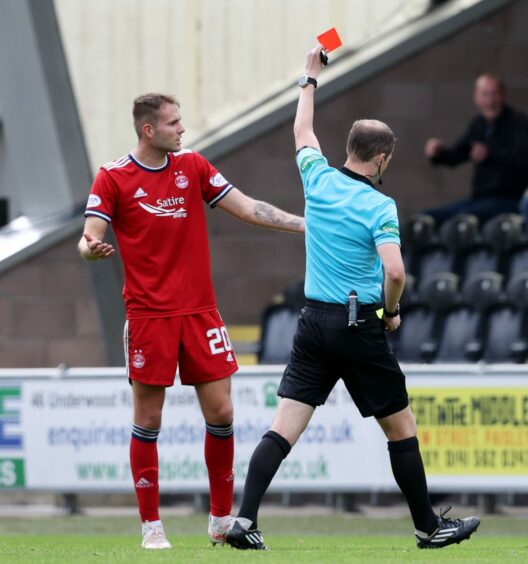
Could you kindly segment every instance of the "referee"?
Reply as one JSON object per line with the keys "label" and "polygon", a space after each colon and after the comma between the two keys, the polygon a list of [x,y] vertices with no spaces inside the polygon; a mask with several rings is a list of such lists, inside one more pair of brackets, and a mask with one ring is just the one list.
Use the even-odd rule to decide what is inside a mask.
{"label": "referee", "polygon": [[[301,313],[289,361],[278,391],[281,400],[271,430],[266,433],[252,455],[239,513],[227,535],[227,542],[235,548],[266,550],[261,533],[257,528],[257,515],[261,500],[279,467],[308,424],[317,406],[322,405],[340,377],[363,417],[374,416],[388,439],[388,448],[394,477],[408,503],[414,524],[417,545],[421,548],[440,548],[468,538],[479,527],[479,517],[452,520],[444,517],[445,511],[435,514],[430,504],[425,474],[418,444],[416,422],[409,405],[404,376],[388,346],[385,331],[395,331],[400,324],[398,303],[406,281],[401,253],[396,203],[376,189],[391,160],[396,139],[391,129],[378,120],[359,120],[354,123],[347,139],[347,160],[340,170],[329,166],[313,130],[314,95],[322,65],[319,57],[323,46],[319,45],[308,54],[305,73],[299,80],[300,94],[294,126],[297,161],[304,189],[306,232],[306,305]],[[381,304],[382,287],[385,301]]]}

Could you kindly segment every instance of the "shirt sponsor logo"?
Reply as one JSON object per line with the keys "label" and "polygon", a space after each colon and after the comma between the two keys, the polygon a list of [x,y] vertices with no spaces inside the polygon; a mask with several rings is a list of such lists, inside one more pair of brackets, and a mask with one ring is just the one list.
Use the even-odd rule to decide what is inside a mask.
{"label": "shirt sponsor logo", "polygon": [[134,198],[139,198],[146,197],[148,194],[141,188],[143,187],[139,187],[135,193],[134,196]]}
{"label": "shirt sponsor logo", "polygon": [[178,174],[175,179],[175,183],[177,187],[181,189],[185,189],[188,187],[189,183],[189,179],[183,174]]}
{"label": "shirt sponsor logo", "polygon": [[394,222],[389,221],[380,227],[380,230],[385,233],[399,236],[399,225]]}
{"label": "shirt sponsor logo", "polygon": [[321,155],[317,155],[313,154],[303,158],[300,165],[300,169],[302,173],[306,172],[307,171],[311,168],[313,164],[320,163],[324,163],[324,157]]}
{"label": "shirt sponsor logo", "polygon": [[182,205],[186,202],[184,197],[174,197],[170,197],[165,199],[157,199],[156,202],[160,208],[167,208],[172,207],[176,205]]}
{"label": "shirt sponsor logo", "polygon": [[[168,208],[163,207],[168,204],[162,204],[158,207],[145,203],[139,202],[139,205],[146,211],[159,217],[186,218],[188,214],[186,209],[181,206],[178,208],[174,207]],[[183,200],[183,198],[170,198],[176,201]],[[157,200],[157,202],[167,202],[167,200]]]}
{"label": "shirt sponsor logo", "polygon": [[210,184],[215,187],[219,187],[223,186],[227,184],[227,180],[223,177],[221,173],[218,172],[215,176],[210,178]]}
{"label": "shirt sponsor logo", "polygon": [[88,199],[87,205],[87,209],[88,208],[98,207],[100,204],[101,206],[102,201],[100,197],[94,194],[91,194]]}

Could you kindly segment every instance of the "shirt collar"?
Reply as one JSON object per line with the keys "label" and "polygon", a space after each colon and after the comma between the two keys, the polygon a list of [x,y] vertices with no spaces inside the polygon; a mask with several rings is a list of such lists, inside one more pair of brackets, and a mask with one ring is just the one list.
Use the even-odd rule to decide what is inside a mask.
{"label": "shirt collar", "polygon": [[367,184],[373,188],[375,189],[375,188],[374,184],[366,177],[367,176],[361,175],[343,166],[342,168],[341,166],[340,172],[353,179]]}

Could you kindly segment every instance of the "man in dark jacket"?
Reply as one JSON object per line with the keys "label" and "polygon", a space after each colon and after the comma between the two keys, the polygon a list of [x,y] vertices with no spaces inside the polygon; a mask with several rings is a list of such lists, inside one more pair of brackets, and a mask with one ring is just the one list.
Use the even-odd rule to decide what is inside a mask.
{"label": "man in dark jacket", "polygon": [[471,160],[474,165],[471,197],[437,208],[426,210],[439,223],[458,213],[470,213],[475,215],[483,222],[500,213],[517,213],[520,199],[528,184],[528,120],[526,116],[505,104],[506,98],[506,90],[504,84],[497,76],[487,73],[480,76],[475,82],[474,103],[480,113],[471,120],[466,131],[459,140],[450,146],[445,146],[441,139],[431,138],[425,143],[425,154],[433,164],[452,166]]}

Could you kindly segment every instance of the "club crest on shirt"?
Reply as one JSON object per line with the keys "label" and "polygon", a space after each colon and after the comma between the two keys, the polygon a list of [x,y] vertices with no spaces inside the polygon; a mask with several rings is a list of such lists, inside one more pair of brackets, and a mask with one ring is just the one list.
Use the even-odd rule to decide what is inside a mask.
{"label": "club crest on shirt", "polygon": [[137,369],[142,369],[145,364],[145,358],[142,353],[142,350],[135,350],[132,359],[132,365]]}
{"label": "club crest on shirt", "polygon": [[189,179],[183,174],[174,173],[176,174],[175,183],[177,187],[181,189],[185,189],[188,187],[189,183]]}

